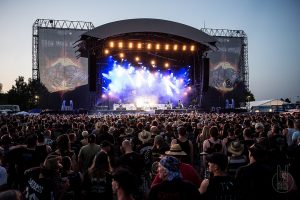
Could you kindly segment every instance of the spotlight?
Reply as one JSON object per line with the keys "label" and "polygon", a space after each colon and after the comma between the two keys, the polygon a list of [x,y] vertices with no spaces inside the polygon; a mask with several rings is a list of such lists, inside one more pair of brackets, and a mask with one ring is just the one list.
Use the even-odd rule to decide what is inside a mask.
{"label": "spotlight", "polygon": [[133,43],[131,41],[128,45],[128,46],[130,49],[133,48]]}
{"label": "spotlight", "polygon": [[136,63],[137,62],[141,59],[137,56],[135,58]]}
{"label": "spotlight", "polygon": [[119,48],[123,48],[123,42],[119,42],[118,45]]}
{"label": "spotlight", "polygon": [[182,48],[183,51],[186,51],[186,47],[187,49],[186,45],[183,45]]}
{"label": "spotlight", "polygon": [[177,51],[178,47],[178,45],[176,44],[173,46],[173,50],[176,51]]}
{"label": "spotlight", "polygon": [[104,52],[106,55],[109,54],[109,50],[107,49],[105,49]]}
{"label": "spotlight", "polygon": [[169,67],[169,63],[165,63],[165,67],[168,68]]}
{"label": "spotlight", "polygon": [[121,53],[119,54],[120,58],[124,58],[124,53]]}
{"label": "spotlight", "polygon": [[112,40],[109,45],[112,49],[114,46],[114,42]]}
{"label": "spotlight", "polygon": [[151,60],[151,65],[155,65],[155,60]]}
{"label": "spotlight", "polygon": [[169,44],[166,44],[165,46],[165,50],[169,50]]}
{"label": "spotlight", "polygon": [[156,50],[159,50],[160,48],[160,44],[156,44]]}
{"label": "spotlight", "polygon": [[142,48],[142,44],[140,43],[138,43],[137,48],[140,49]]}
{"label": "spotlight", "polygon": [[192,44],[190,50],[193,51],[195,50],[195,46],[193,45]]}
{"label": "spotlight", "polygon": [[147,49],[151,49],[152,47],[151,43],[148,43],[147,45]]}

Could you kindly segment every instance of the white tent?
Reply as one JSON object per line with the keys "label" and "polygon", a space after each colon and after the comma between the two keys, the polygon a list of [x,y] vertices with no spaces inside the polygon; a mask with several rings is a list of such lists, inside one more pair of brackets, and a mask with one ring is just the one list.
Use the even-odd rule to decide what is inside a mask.
{"label": "white tent", "polygon": [[250,110],[256,112],[272,112],[276,110],[279,111],[283,104],[287,103],[282,100],[278,99],[272,99],[270,100],[254,101],[250,102]]}

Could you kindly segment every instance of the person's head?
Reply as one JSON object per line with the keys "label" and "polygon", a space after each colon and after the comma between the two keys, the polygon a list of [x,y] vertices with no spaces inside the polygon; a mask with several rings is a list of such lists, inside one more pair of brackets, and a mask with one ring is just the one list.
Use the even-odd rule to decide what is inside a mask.
{"label": "person's head", "polygon": [[186,152],[182,151],[182,149],[180,145],[178,144],[171,144],[170,150],[165,152],[165,154],[169,156],[173,156],[180,160],[182,156],[186,156],[187,155]]}
{"label": "person's head", "polygon": [[272,134],[276,135],[280,133],[280,129],[278,124],[277,123],[273,123],[271,126],[271,130]]}
{"label": "person's head", "polygon": [[246,138],[251,138],[252,136],[251,128],[245,128],[243,131],[243,137]]}
{"label": "person's head", "polygon": [[107,154],[103,152],[99,152],[101,153],[97,153],[94,158],[92,164],[88,170],[89,175],[96,176],[102,176],[106,173],[104,172],[110,172],[111,170],[111,168],[109,158]]}
{"label": "person's head", "polygon": [[210,131],[209,127],[205,125],[202,130],[202,133],[201,134],[204,140],[209,138],[210,134],[209,136],[209,131]]}
{"label": "person's head", "polygon": [[62,157],[60,156],[54,155],[51,155],[47,156],[42,166],[42,169],[45,171],[51,172],[49,171],[55,172],[59,172],[62,167],[61,163],[62,159]]}
{"label": "person's head", "polygon": [[172,181],[172,180],[177,178],[181,178],[181,173],[179,167],[180,162],[179,161],[178,159],[172,156],[165,156],[163,157],[162,157],[159,163],[158,168],[158,173],[160,178],[164,181]]}
{"label": "person's head", "polygon": [[207,156],[206,159],[208,163],[208,168],[210,172],[215,174],[217,172],[222,172],[226,171],[228,164],[228,159],[226,155],[222,153],[216,152],[217,153],[213,153]]}
{"label": "person's head", "polygon": [[118,193],[119,190],[122,190],[123,193],[125,193],[125,195],[129,195],[133,194],[136,190],[138,186],[137,185],[135,176],[127,169],[123,168],[117,168],[112,174],[112,189],[114,193]]}
{"label": "person's head", "polygon": [[210,136],[215,139],[217,139],[219,135],[219,132],[217,126],[212,126],[209,131]]}
{"label": "person's head", "polygon": [[156,135],[154,138],[154,144],[160,146],[164,144],[164,138],[160,135]]}
{"label": "person's head", "polygon": [[71,158],[68,156],[64,156],[63,158],[62,156],[62,161],[61,162],[63,170],[63,171],[67,171],[71,169],[72,163]]}
{"label": "person's head", "polygon": [[265,160],[266,152],[266,148],[262,145],[258,143],[256,143],[252,145],[249,149],[249,156],[250,162],[263,162]]}
{"label": "person's head", "polygon": [[144,130],[138,134],[138,137],[140,141],[144,144],[149,142],[151,139],[151,135],[152,137],[151,132],[149,132],[145,130]]}
{"label": "person's head", "polygon": [[108,153],[109,151],[110,153],[110,149],[111,150],[113,145],[109,142],[110,141],[105,140],[103,141],[102,141],[100,145],[102,150],[103,150]]}
{"label": "person's head", "polygon": [[258,132],[256,133],[263,132],[264,128],[264,125],[261,123],[256,123],[255,126],[255,131]]}
{"label": "person's head", "polygon": [[83,138],[87,138],[89,134],[88,131],[84,130],[83,132],[82,130],[82,136]]}
{"label": "person's head", "polygon": [[186,128],[183,126],[179,126],[177,129],[178,135],[183,136],[187,135],[186,134]]}
{"label": "person's head", "polygon": [[58,149],[62,151],[66,150],[70,148],[70,143],[69,136],[67,134],[63,134],[63,135],[58,136],[56,140]]}
{"label": "person's head", "polygon": [[242,154],[244,151],[244,144],[241,144],[241,142],[237,140],[230,142],[230,144],[228,146],[227,151],[233,155],[234,156],[238,156],[242,155]]}
{"label": "person's head", "polygon": [[96,142],[96,135],[94,134],[90,134],[89,136],[88,134],[87,140],[88,138],[88,143],[90,143],[91,144]]}
{"label": "person's head", "polygon": [[132,149],[132,148],[131,144],[129,140],[125,139],[122,143],[122,146],[121,146],[124,152],[129,151],[133,150]]}

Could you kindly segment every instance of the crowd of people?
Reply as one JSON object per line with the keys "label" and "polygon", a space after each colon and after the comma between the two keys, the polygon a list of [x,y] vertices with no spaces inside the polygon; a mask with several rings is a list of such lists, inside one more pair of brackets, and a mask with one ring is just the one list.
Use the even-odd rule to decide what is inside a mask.
{"label": "crowd of people", "polygon": [[75,115],[50,115],[50,114],[27,116],[12,115],[0,116],[0,199],[62,200],[102,199],[106,200],[181,199],[218,199],[222,200],[249,199],[299,199],[300,175],[300,119],[299,114],[264,113],[229,113],[225,114],[192,112],[183,114],[179,113],[158,114],[94,115],[79,114]]}

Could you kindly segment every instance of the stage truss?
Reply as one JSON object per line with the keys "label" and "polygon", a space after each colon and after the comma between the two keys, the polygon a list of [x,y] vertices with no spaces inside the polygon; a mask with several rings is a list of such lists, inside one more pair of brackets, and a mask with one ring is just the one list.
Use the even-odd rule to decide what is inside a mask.
{"label": "stage truss", "polygon": [[237,30],[219,29],[201,28],[200,30],[210,35],[210,36],[223,37],[229,37],[242,38],[242,51],[243,55],[241,59],[242,66],[240,66],[240,67],[242,71],[241,76],[247,90],[248,92],[249,90],[249,75],[248,56],[248,41],[246,33],[242,30]]}
{"label": "stage truss", "polygon": [[40,81],[39,62],[39,28],[59,29],[76,30],[90,30],[94,28],[94,26],[91,22],[75,21],[62,20],[44,19],[37,19],[34,23],[32,29],[32,34],[33,32],[32,39],[32,79]]}

